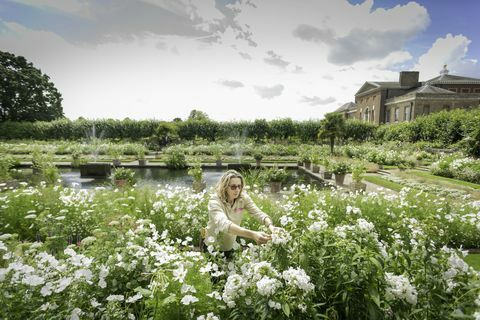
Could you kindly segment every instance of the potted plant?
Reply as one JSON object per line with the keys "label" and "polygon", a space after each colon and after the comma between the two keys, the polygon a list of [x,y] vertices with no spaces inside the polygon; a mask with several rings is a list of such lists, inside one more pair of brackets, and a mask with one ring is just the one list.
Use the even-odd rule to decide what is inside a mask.
{"label": "potted plant", "polygon": [[141,147],[137,149],[137,157],[139,164],[139,166],[145,166],[147,162],[145,155],[145,148]]}
{"label": "potted plant", "polygon": [[214,145],[213,150],[213,155],[215,158],[217,168],[222,166],[222,157],[223,153],[221,147],[217,145]]}
{"label": "potted plant", "polygon": [[113,173],[112,175],[112,179],[114,183],[117,187],[123,187],[129,185],[133,185],[135,182],[135,174],[133,170],[132,169],[122,168],[116,168]]}
{"label": "potted plant", "polygon": [[311,169],[311,159],[310,155],[306,153],[306,154],[303,155],[302,160],[305,168],[309,170]]}
{"label": "potted plant", "polygon": [[262,159],[263,159],[263,155],[258,151],[254,153],[254,158],[256,161],[256,166],[259,167],[260,167]]}
{"label": "potted plant", "polygon": [[121,155],[122,153],[120,149],[116,147],[112,147],[109,151],[109,154],[112,158],[112,163],[114,167],[117,167],[121,165],[121,159],[120,161]]}
{"label": "potted plant", "polygon": [[81,161],[81,153],[79,149],[74,149],[71,154],[72,159],[71,166],[74,168],[79,168]]}
{"label": "potted plant", "polygon": [[324,159],[323,157],[322,164],[324,168],[324,170],[322,173],[324,179],[332,179],[332,163],[329,159],[325,157]]}
{"label": "potted plant", "polygon": [[270,168],[265,171],[266,176],[266,180],[270,183],[270,189],[272,193],[276,193],[280,191],[281,189],[282,183],[284,183],[288,177],[288,172],[284,169],[279,169],[279,168],[275,166],[271,168]]}
{"label": "potted plant", "polygon": [[352,178],[351,189],[354,191],[366,191],[366,184],[362,182],[363,177],[365,172],[366,172],[365,166],[361,163],[357,164],[352,167]]}
{"label": "potted plant", "polygon": [[349,167],[347,163],[341,161],[333,164],[332,169],[332,171],[335,175],[335,181],[337,185],[343,185],[345,177],[349,169]]}
{"label": "potted plant", "polygon": [[206,183],[203,179],[203,171],[201,165],[202,164],[198,161],[193,164],[193,166],[189,168],[188,173],[193,179],[193,186],[192,184],[193,190],[197,193],[202,192],[206,187]]}

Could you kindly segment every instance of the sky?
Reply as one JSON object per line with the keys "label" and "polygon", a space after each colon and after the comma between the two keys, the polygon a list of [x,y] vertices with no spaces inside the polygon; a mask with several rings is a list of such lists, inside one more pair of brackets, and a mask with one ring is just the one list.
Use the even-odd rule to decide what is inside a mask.
{"label": "sky", "polygon": [[354,95],[365,81],[398,81],[398,71],[417,70],[421,81],[436,77],[445,63],[451,74],[480,78],[480,21],[476,16],[480,10],[480,0],[470,0],[187,0],[0,0],[0,50],[23,56],[48,75],[62,95],[65,116],[73,120],[82,117],[90,119],[115,118],[172,120],[177,117],[185,119],[192,109],[204,111],[211,118],[218,121],[291,118],[296,120],[319,119],[343,104],[354,100]]}

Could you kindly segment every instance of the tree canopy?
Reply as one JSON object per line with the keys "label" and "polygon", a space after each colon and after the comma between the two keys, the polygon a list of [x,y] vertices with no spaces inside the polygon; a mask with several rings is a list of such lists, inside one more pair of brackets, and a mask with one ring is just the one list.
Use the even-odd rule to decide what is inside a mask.
{"label": "tree canopy", "polygon": [[319,134],[319,138],[328,138],[330,142],[331,155],[334,151],[334,142],[335,138],[339,138],[343,136],[345,125],[345,120],[341,113],[332,112],[325,114],[325,118],[321,120]]}
{"label": "tree canopy", "polygon": [[62,99],[61,95],[50,80],[49,76],[42,74],[41,70],[36,68],[22,56],[16,56],[7,52],[0,51],[0,122],[7,121],[50,121],[63,117]]}

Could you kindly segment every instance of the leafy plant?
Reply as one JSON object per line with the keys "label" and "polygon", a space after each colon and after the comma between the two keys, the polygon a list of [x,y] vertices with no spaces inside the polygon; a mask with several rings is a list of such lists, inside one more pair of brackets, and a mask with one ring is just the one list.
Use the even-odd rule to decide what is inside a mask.
{"label": "leafy plant", "polygon": [[129,185],[133,185],[136,181],[135,177],[135,173],[132,169],[124,168],[116,168],[113,173],[112,176],[113,181],[115,181],[126,180]]}
{"label": "leafy plant", "polygon": [[186,167],[187,166],[185,153],[179,149],[177,148],[171,148],[167,154],[167,157],[165,162],[168,168],[177,169],[182,169]]}
{"label": "leafy plant", "polygon": [[350,169],[349,165],[345,162],[341,161],[337,162],[335,162],[332,166],[332,172],[337,175],[342,175],[347,173]]}
{"label": "leafy plant", "polygon": [[270,182],[285,182],[287,179],[289,175],[286,169],[280,169],[276,167],[272,167],[265,170],[264,173],[266,180]]}
{"label": "leafy plant", "polygon": [[193,176],[194,181],[199,182],[201,182],[203,179],[203,171],[201,165],[202,164],[198,161],[195,161],[193,165],[188,171],[188,176],[189,174],[192,178]]}
{"label": "leafy plant", "polygon": [[364,174],[366,171],[365,167],[363,163],[358,163],[352,166],[352,180],[358,183],[362,181]]}

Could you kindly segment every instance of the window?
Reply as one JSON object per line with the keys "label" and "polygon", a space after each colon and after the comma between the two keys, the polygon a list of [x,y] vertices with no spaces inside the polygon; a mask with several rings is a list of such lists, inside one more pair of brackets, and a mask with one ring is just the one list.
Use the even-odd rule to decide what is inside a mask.
{"label": "window", "polygon": [[369,112],[368,108],[366,108],[364,114],[364,121],[367,121],[368,123],[369,119]]}
{"label": "window", "polygon": [[461,93],[470,93],[470,88],[462,88],[461,91]]}
{"label": "window", "polygon": [[411,107],[409,106],[405,106],[404,111],[404,120],[406,121],[410,121],[411,119]]}
{"label": "window", "polygon": [[399,107],[396,107],[395,110],[394,117],[394,121],[397,122],[399,121],[399,111],[400,111]]}
{"label": "window", "polygon": [[385,123],[389,123],[390,121],[390,109],[389,107],[386,111],[385,116]]}
{"label": "window", "polygon": [[457,88],[448,88],[448,90],[453,92],[457,93]]}
{"label": "window", "polygon": [[430,106],[429,104],[425,104],[423,107],[423,114],[426,115],[430,113]]}
{"label": "window", "polygon": [[475,88],[474,91],[474,93],[480,93],[480,88]]}
{"label": "window", "polygon": [[443,108],[444,110],[449,111],[450,111],[450,106],[448,105],[444,105]]}
{"label": "window", "polygon": [[371,121],[374,122],[375,120],[375,110],[372,110],[371,115]]}

